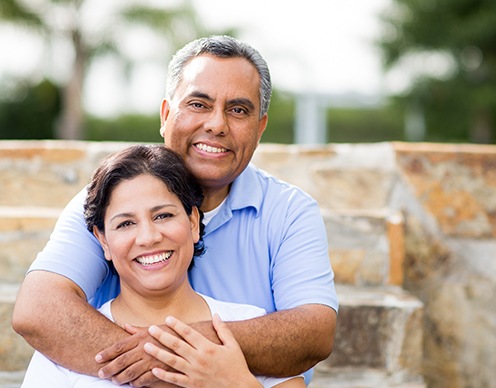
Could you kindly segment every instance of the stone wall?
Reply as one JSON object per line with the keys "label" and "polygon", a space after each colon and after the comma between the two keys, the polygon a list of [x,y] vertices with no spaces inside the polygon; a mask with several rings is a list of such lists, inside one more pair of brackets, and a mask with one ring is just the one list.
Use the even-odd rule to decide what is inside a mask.
{"label": "stone wall", "polygon": [[[391,363],[391,354],[382,352],[381,342],[373,342],[385,365],[400,364],[413,355],[408,350],[408,342],[422,340],[424,357],[420,367],[429,387],[490,387],[496,378],[496,291],[496,146],[407,143],[377,143],[372,144],[333,144],[311,147],[304,146],[261,144],[255,155],[253,163],[281,178],[302,187],[319,201],[328,231],[331,258],[340,292],[348,287],[359,287],[363,300],[373,287],[388,285],[399,286],[422,301],[424,305],[423,314],[419,314],[415,302],[408,302],[415,313],[410,315],[399,312],[398,317],[404,320],[423,320],[423,336],[403,330],[397,358]],[[42,246],[60,209],[88,180],[90,173],[103,156],[130,143],[98,143],[49,141],[35,142],[0,141],[0,211],[15,228],[2,223],[0,230],[8,230],[8,237],[0,238],[0,265],[12,268],[17,260],[26,260],[21,251],[32,244],[34,250]],[[380,322],[383,313],[376,312],[366,317],[378,322],[368,322],[368,327],[375,327],[386,336],[391,329]],[[333,354],[327,364],[339,366],[341,354]],[[16,282],[22,278],[22,270],[8,272],[16,279],[1,279]],[[348,311],[343,310],[341,325],[348,325]],[[390,295],[381,298],[382,306],[388,306]],[[22,244],[11,243],[14,239],[26,241]],[[351,326],[340,333],[352,333]],[[345,345],[347,338],[337,338]]]}
{"label": "stone wall", "polygon": [[[337,213],[381,210],[395,217],[399,211],[405,220],[403,272],[403,288],[419,298],[424,304],[423,376],[430,387],[492,387],[496,378],[496,249],[496,146],[405,143],[381,143],[376,144],[332,144],[312,148],[267,145],[259,149],[254,162],[279,176],[303,187],[317,198],[325,211]],[[365,269],[360,281],[370,284],[378,275],[373,272],[374,258],[357,255],[340,256],[340,249],[333,250],[348,234],[343,227],[338,240],[330,236],[332,262],[339,282],[357,282],[346,278],[350,268],[363,260],[371,260],[370,270]]]}

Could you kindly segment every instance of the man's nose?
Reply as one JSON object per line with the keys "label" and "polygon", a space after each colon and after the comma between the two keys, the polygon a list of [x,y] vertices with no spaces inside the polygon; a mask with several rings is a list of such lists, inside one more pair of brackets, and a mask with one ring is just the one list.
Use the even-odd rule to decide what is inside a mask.
{"label": "man's nose", "polygon": [[212,133],[216,136],[220,136],[225,135],[229,132],[229,125],[226,114],[223,109],[215,109],[211,111],[211,112],[205,124],[205,130]]}

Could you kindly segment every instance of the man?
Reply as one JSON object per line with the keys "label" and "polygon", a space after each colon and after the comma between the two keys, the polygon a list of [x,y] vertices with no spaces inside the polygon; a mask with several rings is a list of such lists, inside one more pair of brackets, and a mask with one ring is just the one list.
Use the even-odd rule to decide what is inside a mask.
{"label": "man", "polygon": [[[255,319],[228,324],[240,346],[253,373],[271,376],[290,376],[306,371],[331,353],[335,329],[337,302],[328,254],[325,229],[316,202],[297,188],[276,179],[248,164],[267,125],[271,86],[269,71],[265,60],[251,47],[228,36],[215,36],[194,41],[176,53],[169,66],[166,97],[161,106],[161,131],[165,145],[179,153],[201,184],[205,195],[202,210],[205,214],[206,226],[204,239],[207,251],[189,274],[195,291],[226,301],[254,304],[266,309],[271,314]],[[127,328],[131,335],[106,319],[87,303],[97,307],[117,294],[118,278],[107,268],[100,245],[85,228],[82,207],[85,194],[84,189],[64,210],[47,245],[34,262],[20,290],[13,315],[13,326],[32,346],[63,366],[75,371],[111,379],[120,384],[131,381],[135,387],[157,383],[149,370],[162,364],[142,350],[144,343],[152,341],[145,328]],[[211,322],[189,323],[212,341],[216,341]]]}

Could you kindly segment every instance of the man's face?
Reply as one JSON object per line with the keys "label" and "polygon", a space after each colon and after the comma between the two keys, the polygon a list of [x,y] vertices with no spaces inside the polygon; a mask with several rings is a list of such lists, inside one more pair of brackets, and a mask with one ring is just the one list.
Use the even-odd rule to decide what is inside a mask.
{"label": "man's face", "polygon": [[171,101],[163,101],[161,113],[162,126],[161,131],[165,145],[178,152],[205,189],[219,190],[225,188],[244,170],[251,159],[267,123],[267,115],[260,119],[260,107],[259,90],[260,78],[254,66],[244,58],[219,58],[209,55],[203,55],[193,59],[185,66],[182,80],[179,84]]}

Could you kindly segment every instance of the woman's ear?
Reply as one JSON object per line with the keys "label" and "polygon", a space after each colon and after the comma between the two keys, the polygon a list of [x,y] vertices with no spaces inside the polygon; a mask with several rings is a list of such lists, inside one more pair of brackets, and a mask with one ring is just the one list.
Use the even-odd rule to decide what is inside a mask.
{"label": "woman's ear", "polygon": [[199,241],[200,237],[200,216],[198,208],[195,205],[192,209],[191,215],[189,216],[190,220],[192,234],[194,242],[196,243]]}
{"label": "woman's ear", "polygon": [[95,236],[99,241],[102,247],[104,252],[105,258],[108,261],[112,261],[112,259],[108,245],[106,241],[105,234],[99,230],[96,226],[93,226],[93,233]]}

